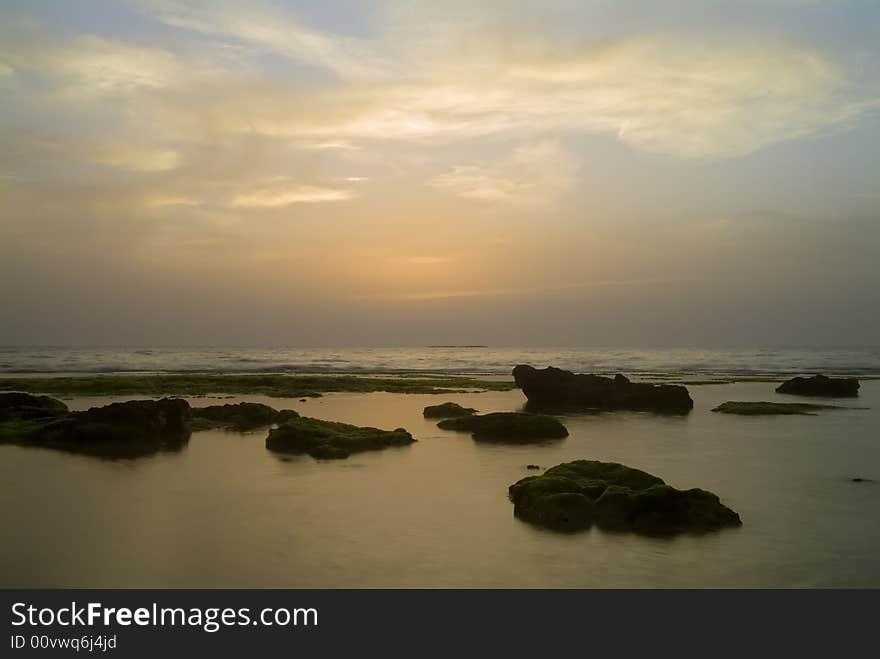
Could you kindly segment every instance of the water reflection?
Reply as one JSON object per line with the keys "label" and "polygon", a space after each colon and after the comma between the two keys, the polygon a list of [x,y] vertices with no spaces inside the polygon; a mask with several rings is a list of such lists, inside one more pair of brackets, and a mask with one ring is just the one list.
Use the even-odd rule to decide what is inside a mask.
{"label": "water reflection", "polygon": [[[535,587],[880,586],[880,526],[880,485],[850,482],[855,476],[880,480],[880,381],[864,382],[861,399],[868,409],[827,415],[750,418],[711,413],[710,409],[727,400],[778,400],[769,382],[692,387],[695,409],[684,419],[631,413],[565,415],[568,439],[539,445],[477,444],[461,433],[444,431],[422,416],[423,407],[448,399],[422,395],[336,394],[304,403],[261,397],[237,398],[296,410],[309,416],[380,428],[406,427],[419,441],[413,447],[355,454],[347,460],[319,462],[307,456],[276,456],[266,450],[264,431],[244,435],[215,430],[194,433],[181,449],[132,460],[100,460],[66,453],[0,446],[0,521],[15,541],[0,543],[0,586],[182,587]],[[656,539],[593,529],[568,535],[543,530],[516,519],[506,489],[531,473],[526,464],[550,466],[581,458],[618,462],[656,474],[676,488],[702,487],[715,493],[742,517],[745,526],[715,534]],[[449,400],[485,411],[522,409],[520,392],[449,395]],[[78,410],[110,401],[92,398],[72,400],[70,407]]]}

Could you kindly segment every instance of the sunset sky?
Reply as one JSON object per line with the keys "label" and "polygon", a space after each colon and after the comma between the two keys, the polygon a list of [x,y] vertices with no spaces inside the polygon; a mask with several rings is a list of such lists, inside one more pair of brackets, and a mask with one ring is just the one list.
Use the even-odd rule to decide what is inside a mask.
{"label": "sunset sky", "polygon": [[423,345],[428,344],[698,346],[870,345],[880,343],[880,7],[875,0],[691,0],[425,1],[218,2],[1,0],[0,10],[0,344],[102,345]]}

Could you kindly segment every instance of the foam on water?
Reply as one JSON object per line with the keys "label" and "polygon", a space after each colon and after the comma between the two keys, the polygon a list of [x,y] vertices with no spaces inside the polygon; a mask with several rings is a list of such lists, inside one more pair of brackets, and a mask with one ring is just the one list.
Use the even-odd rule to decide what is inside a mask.
{"label": "foam on water", "polygon": [[115,348],[15,348],[0,348],[0,373],[218,372],[235,373],[378,373],[411,372],[509,374],[513,364],[528,363],[537,366],[553,365],[578,372],[617,373],[650,376],[713,376],[740,377],[818,373],[837,375],[880,375],[880,348],[846,349],[818,349],[584,348],[451,347],[353,348],[179,348],[157,347]]}

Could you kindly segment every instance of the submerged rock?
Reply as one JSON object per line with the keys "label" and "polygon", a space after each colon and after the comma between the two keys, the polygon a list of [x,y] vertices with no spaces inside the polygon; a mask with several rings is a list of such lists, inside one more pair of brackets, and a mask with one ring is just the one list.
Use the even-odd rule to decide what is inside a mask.
{"label": "submerged rock", "polygon": [[807,378],[803,377],[795,377],[783,383],[775,389],[779,393],[804,396],[827,397],[857,397],[860,384],[856,378],[832,378],[822,375]]}
{"label": "submerged rock", "polygon": [[193,423],[193,429],[224,428],[239,431],[245,431],[268,426],[298,416],[294,410],[276,410],[270,406],[258,403],[243,402],[235,404],[216,405],[192,409]]}
{"label": "submerged rock", "polygon": [[168,450],[179,450],[189,438],[190,407],[186,401],[180,399],[164,398],[158,401],[148,400],[120,402],[57,416],[9,423],[0,428],[0,440],[26,446],[48,447],[71,452],[110,458],[137,457]]}
{"label": "submerged rock", "polygon": [[389,447],[410,445],[416,441],[403,427],[390,431],[367,427],[361,427],[338,422],[325,421],[306,417],[295,417],[288,420],[276,428],[271,430],[266,440],[266,449],[281,453],[308,454],[315,458],[332,459],[347,458],[351,453],[384,449]]}
{"label": "submerged rock", "polygon": [[728,401],[712,409],[713,412],[742,415],[813,415],[817,410],[838,408],[838,406],[800,403],[755,402],[735,401]]}
{"label": "submerged rock", "polygon": [[466,408],[454,402],[447,402],[442,404],[424,407],[423,416],[426,418],[452,418],[466,416],[471,416],[477,413],[477,410],[473,408]]}
{"label": "submerged rock", "polygon": [[681,385],[634,383],[624,376],[619,374],[612,378],[588,374],[578,374],[552,367],[539,369],[526,365],[518,365],[513,370],[514,381],[523,392],[534,409],[555,410],[577,410],[584,409],[646,411],[675,414],[685,414],[693,408],[693,402],[686,388]]}
{"label": "submerged rock", "polygon": [[36,419],[66,415],[68,411],[67,405],[56,399],[45,396],[14,392],[0,393],[0,422],[12,420]]}
{"label": "submerged rock", "polygon": [[498,412],[489,414],[452,418],[441,421],[437,424],[440,429],[471,432],[474,438],[479,441],[491,441],[515,443],[568,437],[568,432],[564,425],[555,418],[551,416],[510,412]]}
{"label": "submerged rock", "polygon": [[543,475],[527,477],[510,486],[509,496],[514,505],[514,513],[518,518],[540,526],[560,531],[575,531],[590,528],[594,523],[603,529],[633,532],[646,535],[671,535],[685,532],[698,533],[742,525],[738,514],[722,504],[717,496],[701,489],[679,490],[665,484],[663,480],[651,474],[619,464],[585,460],[580,460],[551,467]]}

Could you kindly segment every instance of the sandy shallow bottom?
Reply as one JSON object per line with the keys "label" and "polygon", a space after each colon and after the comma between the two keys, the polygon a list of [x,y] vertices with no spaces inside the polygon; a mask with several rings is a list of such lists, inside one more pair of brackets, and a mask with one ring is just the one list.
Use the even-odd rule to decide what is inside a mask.
{"label": "sandy shallow bottom", "polygon": [[[0,446],[0,519],[5,533],[0,548],[0,587],[159,587],[880,587],[880,381],[867,381],[858,400],[844,403],[870,409],[828,410],[816,416],[742,417],[710,413],[723,400],[797,400],[775,394],[769,382],[690,387],[696,409],[684,419],[633,413],[564,416],[571,437],[543,444],[516,447],[477,444],[469,435],[442,431],[421,416],[423,406],[450,400],[485,411],[516,410],[525,402],[520,392],[451,395],[335,394],[307,401],[244,396],[222,401],[253,400],[320,418],[387,428],[407,427],[419,441],[410,447],[357,455],[345,461],[319,462],[307,457],[280,458],[264,449],[265,430],[247,434],[212,431],[195,433],[183,451],[130,461],[107,461],[47,450]],[[657,474],[674,486],[708,488],[742,515],[743,528],[666,540],[597,531],[561,535],[531,527],[513,517],[506,486],[527,475],[525,464],[548,466],[578,458],[618,461]],[[111,402],[109,398],[67,400],[74,410]],[[856,476],[876,479],[874,483],[851,483]]]}

